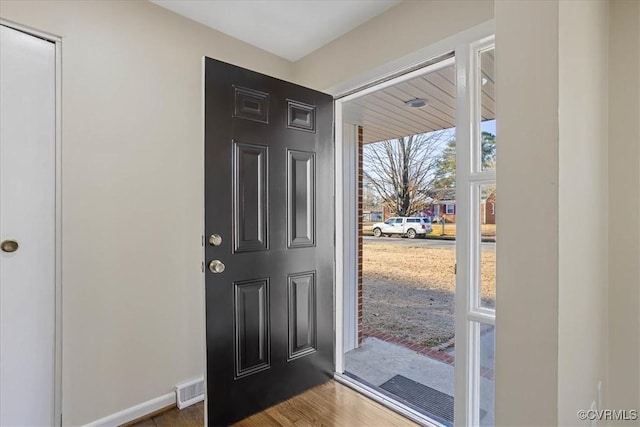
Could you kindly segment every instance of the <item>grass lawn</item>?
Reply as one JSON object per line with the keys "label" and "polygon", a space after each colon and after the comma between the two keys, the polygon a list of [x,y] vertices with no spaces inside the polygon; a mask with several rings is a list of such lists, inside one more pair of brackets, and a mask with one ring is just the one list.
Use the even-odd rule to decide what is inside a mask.
{"label": "grass lawn", "polygon": [[[435,223],[431,225],[433,230],[428,236],[448,236],[455,237],[456,233],[456,224],[446,223],[443,231],[443,224],[439,223]],[[496,234],[496,224],[481,224],[481,233],[482,237],[487,238],[495,238]]]}
{"label": "grass lawn", "polygon": [[[363,326],[429,346],[446,341],[454,336],[455,290],[455,250],[447,248],[409,247],[404,245],[386,244],[368,244],[364,242],[363,247]],[[491,307],[495,305],[495,252],[482,252],[481,285],[481,294],[483,305]]]}

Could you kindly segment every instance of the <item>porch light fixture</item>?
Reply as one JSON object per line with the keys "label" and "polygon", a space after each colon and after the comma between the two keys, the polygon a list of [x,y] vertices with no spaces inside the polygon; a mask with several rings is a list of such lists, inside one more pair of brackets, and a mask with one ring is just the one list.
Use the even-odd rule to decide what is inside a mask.
{"label": "porch light fixture", "polygon": [[428,103],[426,99],[422,98],[415,98],[404,102],[406,105],[411,108],[421,108],[425,107]]}

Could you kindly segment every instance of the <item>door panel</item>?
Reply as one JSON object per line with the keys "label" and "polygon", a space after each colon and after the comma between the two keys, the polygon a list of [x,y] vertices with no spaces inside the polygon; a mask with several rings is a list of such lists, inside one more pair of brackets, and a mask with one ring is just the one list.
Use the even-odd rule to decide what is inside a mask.
{"label": "door panel", "polygon": [[235,332],[236,338],[235,342],[236,378],[248,375],[270,367],[270,352],[269,303],[268,299],[269,291],[269,279],[262,279],[235,283]]}
{"label": "door panel", "polygon": [[315,154],[312,153],[288,150],[288,234],[289,238],[288,247],[306,247],[315,245],[315,165]]}
{"label": "door panel", "polygon": [[224,271],[216,273],[206,269],[207,413],[209,425],[227,425],[332,378],[334,370],[333,307],[334,265],[333,136],[333,99],[328,95],[208,58],[205,62],[205,234],[219,234],[223,242],[217,246],[207,244],[205,251],[206,263],[217,260],[225,265]]}
{"label": "door panel", "polygon": [[234,86],[234,117],[265,123],[269,123],[268,119],[269,115],[269,94],[255,90]]}
{"label": "door panel", "polygon": [[5,26],[0,26],[0,241],[13,240],[19,242],[16,252],[0,251],[0,426],[36,426],[53,425],[54,417],[55,285],[55,95],[55,44]]}
{"label": "door panel", "polygon": [[288,358],[289,360],[309,354],[316,351],[316,336],[317,332],[316,315],[315,271],[289,276],[288,301],[288,308],[289,351]]}
{"label": "door panel", "polygon": [[244,144],[234,141],[234,166],[235,174],[233,182],[234,190],[234,207],[235,217],[233,221],[235,252],[250,252],[268,249],[268,217],[269,205],[267,177],[268,173],[268,147],[263,145]]}

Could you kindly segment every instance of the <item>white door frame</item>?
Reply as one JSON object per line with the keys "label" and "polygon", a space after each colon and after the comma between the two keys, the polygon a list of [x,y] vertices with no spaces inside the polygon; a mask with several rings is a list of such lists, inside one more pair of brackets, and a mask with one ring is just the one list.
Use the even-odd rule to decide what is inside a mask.
{"label": "white door frame", "polygon": [[55,303],[55,310],[54,387],[53,393],[54,401],[54,421],[62,427],[62,257],[62,237],[61,233],[62,227],[62,190],[61,181],[62,175],[61,171],[62,159],[61,141],[62,137],[61,124],[62,117],[61,112],[62,70],[61,52],[62,44],[61,37],[14,22],[0,18],[0,25],[8,27],[51,42],[55,45],[55,168]]}
{"label": "white door frame", "polygon": [[[472,92],[476,86],[467,83],[470,67],[474,66],[471,57],[472,46],[479,41],[489,38],[495,33],[495,22],[491,20],[375,69],[326,90],[335,95],[335,172],[336,233],[335,304],[335,379],[340,381],[398,412],[422,424],[435,426],[440,425],[407,407],[391,401],[379,392],[359,383],[344,375],[344,352],[354,346],[354,328],[349,324],[355,317],[353,312],[345,308],[345,302],[353,300],[352,289],[355,285],[352,262],[357,259],[357,249],[354,245],[354,239],[357,234],[357,211],[355,198],[351,197],[357,174],[357,165],[352,160],[357,139],[353,137],[354,127],[343,123],[343,103],[437,69],[439,64],[428,65],[434,60],[455,52],[457,87],[457,137],[471,141],[474,122],[469,119],[474,112],[472,104],[477,98]],[[467,360],[467,350],[470,340],[477,336],[469,330],[469,319],[467,307],[470,291],[467,283],[470,277],[471,261],[470,223],[462,227],[460,241],[462,247],[457,249],[456,306],[457,359],[455,381],[455,426],[469,425],[478,409],[477,382],[469,376],[474,374],[476,362]],[[469,174],[458,176],[458,181],[464,180],[463,187],[468,188]],[[463,213],[471,207],[460,206]],[[461,264],[461,259],[470,260]],[[442,63],[450,64],[446,58]]]}

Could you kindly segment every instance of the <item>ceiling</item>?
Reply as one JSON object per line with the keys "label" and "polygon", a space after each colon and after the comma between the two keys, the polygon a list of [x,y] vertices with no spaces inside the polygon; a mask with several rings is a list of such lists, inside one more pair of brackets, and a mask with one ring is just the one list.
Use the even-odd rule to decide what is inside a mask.
{"label": "ceiling", "polygon": [[[296,61],[398,4],[400,0],[156,0],[148,1],[288,60]],[[456,92],[455,83],[455,66],[451,65],[350,101],[344,104],[345,121],[363,126],[364,142],[368,143],[455,127]],[[481,53],[482,83],[482,121],[495,119],[493,55],[493,50]],[[429,103],[423,108],[410,108],[404,102],[416,98],[424,98]]]}
{"label": "ceiling", "polygon": [[296,61],[385,11],[399,3],[401,0],[308,0],[304,1],[280,0],[148,0],[153,3],[290,61]]}
{"label": "ceiling", "polygon": [[[455,79],[455,65],[450,65],[440,69],[347,102],[343,106],[344,121],[363,126],[364,144],[455,127],[456,94]],[[482,112],[482,121],[495,119],[494,82],[494,60],[493,49],[481,53],[482,83],[482,94],[481,98]],[[420,108],[409,108],[404,102],[420,97],[427,101],[427,106]]]}

